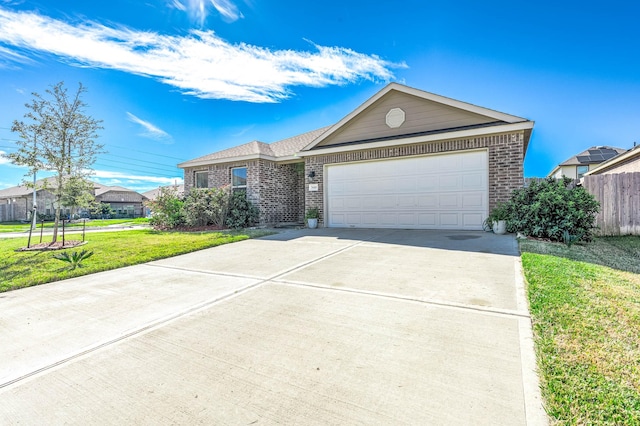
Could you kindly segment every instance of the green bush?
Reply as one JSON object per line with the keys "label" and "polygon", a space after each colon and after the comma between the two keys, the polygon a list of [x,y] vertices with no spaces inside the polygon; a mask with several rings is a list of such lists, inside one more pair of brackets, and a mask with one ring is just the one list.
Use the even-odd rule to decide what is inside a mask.
{"label": "green bush", "polygon": [[186,198],[184,203],[183,210],[185,221],[188,226],[204,226],[212,224],[220,227],[224,226],[229,206],[230,200],[229,199],[230,195],[228,187],[218,188],[193,189]]}
{"label": "green bush", "polygon": [[549,178],[542,180],[532,181],[528,187],[520,189],[514,191],[510,200],[507,204],[509,215],[507,224],[509,232],[520,232],[528,236],[548,239],[552,241],[564,241],[566,235],[575,236],[574,240],[590,241],[595,223],[595,217],[599,210],[599,203],[582,187],[573,185],[573,180],[566,177],[560,180]]}
{"label": "green bush", "polygon": [[245,191],[234,191],[230,198],[228,216],[227,214],[226,224],[231,228],[237,229],[249,227],[258,221],[259,213],[258,209],[248,200]]}
{"label": "green bush", "polygon": [[158,197],[155,200],[146,202],[145,205],[151,209],[151,213],[150,224],[156,228],[165,229],[173,229],[185,223],[183,212],[183,208],[184,202],[174,189],[170,188],[160,188]]}

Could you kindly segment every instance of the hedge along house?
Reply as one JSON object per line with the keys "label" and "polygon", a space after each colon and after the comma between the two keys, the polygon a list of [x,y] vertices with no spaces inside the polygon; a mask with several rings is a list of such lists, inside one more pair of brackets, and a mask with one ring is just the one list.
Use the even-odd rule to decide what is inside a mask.
{"label": "hedge along house", "polygon": [[498,202],[507,200],[513,190],[523,186],[523,162],[533,126],[532,121],[426,92],[392,82],[334,125],[270,144],[255,141],[179,164],[184,170],[185,189],[230,185],[235,189],[246,189],[248,198],[260,208],[260,224],[265,225],[302,221],[306,209],[317,206],[320,210],[320,224],[330,227],[341,227],[480,230],[489,210]]}

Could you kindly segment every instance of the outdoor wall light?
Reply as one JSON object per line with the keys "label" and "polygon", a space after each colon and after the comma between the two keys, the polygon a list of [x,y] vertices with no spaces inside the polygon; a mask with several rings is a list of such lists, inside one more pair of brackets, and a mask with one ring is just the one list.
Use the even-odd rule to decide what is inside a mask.
{"label": "outdoor wall light", "polygon": [[313,179],[316,175],[315,171],[313,170],[309,172],[308,177],[309,179]]}

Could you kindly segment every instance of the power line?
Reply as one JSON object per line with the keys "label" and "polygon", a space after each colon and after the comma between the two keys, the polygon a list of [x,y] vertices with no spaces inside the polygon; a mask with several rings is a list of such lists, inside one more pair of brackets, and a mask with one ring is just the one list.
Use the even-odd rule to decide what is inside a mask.
{"label": "power line", "polygon": [[[128,165],[145,169],[150,169],[162,171],[168,173],[172,173],[173,171],[168,168],[161,168],[150,166],[146,166],[137,164],[118,161],[113,161],[106,159],[102,159],[98,161],[111,163],[119,165],[124,164]],[[177,171],[177,167],[175,170]]]}

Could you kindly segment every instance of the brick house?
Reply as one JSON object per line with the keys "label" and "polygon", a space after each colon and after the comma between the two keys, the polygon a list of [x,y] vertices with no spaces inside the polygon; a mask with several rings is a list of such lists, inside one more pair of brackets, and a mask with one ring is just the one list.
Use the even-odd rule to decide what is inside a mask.
{"label": "brick house", "polygon": [[336,124],[270,144],[255,141],[178,164],[184,171],[185,192],[194,188],[230,185],[235,189],[246,190],[248,198],[259,208],[261,225],[270,225],[303,221],[305,209],[319,207],[321,225],[331,227],[442,229],[480,229],[490,209],[498,202],[507,200],[512,190],[523,186],[523,162],[533,126],[532,121],[426,92],[392,82]]}
{"label": "brick house", "polygon": [[[123,187],[107,186],[93,182],[93,194],[98,202],[108,204],[115,211],[117,216],[130,217],[139,217],[144,215],[143,202],[147,199],[141,194]],[[33,188],[22,185],[0,190],[0,221],[30,220],[33,207]],[[36,181],[36,202],[38,214],[48,217],[55,215],[55,196],[50,189],[55,183],[53,178],[47,178]],[[71,208],[63,207],[60,212],[64,217],[72,213]]]}

